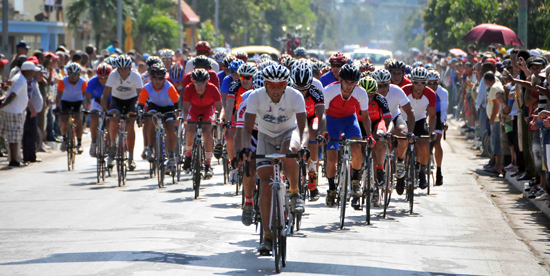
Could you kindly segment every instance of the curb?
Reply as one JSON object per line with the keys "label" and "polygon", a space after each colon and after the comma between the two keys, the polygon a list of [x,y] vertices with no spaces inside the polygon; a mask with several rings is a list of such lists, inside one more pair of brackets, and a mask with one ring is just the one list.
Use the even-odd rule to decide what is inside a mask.
{"label": "curb", "polygon": [[528,200],[533,204],[540,210],[548,217],[550,218],[550,202],[546,200],[542,201],[537,201],[534,199],[529,199],[527,198],[528,194],[529,193],[524,191],[525,187],[528,185],[528,181],[519,181],[516,179],[510,176],[512,173],[507,172],[505,178],[505,179],[523,194],[524,198]]}

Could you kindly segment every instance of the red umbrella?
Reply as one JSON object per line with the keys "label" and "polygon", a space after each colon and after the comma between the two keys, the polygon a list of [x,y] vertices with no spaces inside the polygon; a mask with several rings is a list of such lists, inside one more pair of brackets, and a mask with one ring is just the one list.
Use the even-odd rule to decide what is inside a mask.
{"label": "red umbrella", "polygon": [[449,50],[450,53],[456,56],[465,56],[468,54],[462,50],[458,48],[454,48]]}
{"label": "red umbrella", "polygon": [[462,39],[465,40],[475,41],[479,43],[498,43],[506,45],[517,45],[524,46],[523,42],[519,38],[514,31],[504,26],[493,24],[482,24],[475,27],[466,34]]}

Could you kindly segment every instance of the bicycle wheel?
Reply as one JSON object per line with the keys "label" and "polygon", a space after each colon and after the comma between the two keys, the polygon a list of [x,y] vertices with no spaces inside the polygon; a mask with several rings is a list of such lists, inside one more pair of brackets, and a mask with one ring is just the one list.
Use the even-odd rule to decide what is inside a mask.
{"label": "bicycle wheel", "polygon": [[366,187],[367,185],[366,192],[366,202],[365,206],[366,212],[366,221],[369,226],[370,224],[370,219],[371,199],[371,194],[373,189],[372,188],[374,184],[373,177],[373,170],[372,153],[373,152],[369,151],[368,156],[369,156],[367,160],[367,180]]}
{"label": "bicycle wheel", "polygon": [[243,178],[242,169],[243,168],[239,168],[237,175],[237,184],[235,185],[236,189],[236,195],[239,195],[239,191],[242,185]]}
{"label": "bicycle wheel", "polygon": [[430,195],[430,184],[432,184],[431,181],[432,167],[431,169],[432,163],[432,155],[430,151],[430,156],[428,160],[428,165],[427,163],[426,170],[427,170],[425,176],[426,174],[427,180],[427,195]]}
{"label": "bicycle wheel", "polygon": [[225,156],[225,151],[224,149],[224,153],[221,159],[222,161],[223,170],[224,180],[224,185],[227,184],[229,171],[228,165],[228,161],[226,157]]}
{"label": "bicycle wheel", "polygon": [[410,152],[409,164],[410,168],[409,169],[409,184],[407,190],[410,210],[410,214],[414,213],[413,212],[414,202],[414,198],[415,182],[418,178],[416,171],[415,161],[415,157],[414,152]]}
{"label": "bicycle wheel", "polygon": [[[177,138],[176,151],[176,178],[178,183],[181,179],[182,164],[183,156],[183,146],[184,144],[182,140],[182,137],[178,135],[180,130],[176,129]],[[179,126],[180,128],[183,126]]]}
{"label": "bicycle wheel", "polygon": [[282,242],[281,238],[282,234],[282,222],[280,221],[281,213],[281,209],[279,205],[278,194],[276,191],[273,191],[272,196],[272,207],[273,213],[271,221],[272,225],[271,227],[273,240],[272,242],[273,250],[273,255],[275,258],[275,266],[277,273],[280,273],[282,265],[282,259],[280,243]]}
{"label": "bicycle wheel", "polygon": [[345,217],[345,209],[347,204],[348,188],[350,184],[349,167],[348,161],[344,161],[343,168],[343,173],[342,171],[343,176],[340,183],[341,188],[340,203],[340,229],[343,229],[344,225]]}
{"label": "bicycle wheel", "polygon": [[165,176],[164,171],[165,167],[164,162],[164,157],[161,133],[157,132],[156,135],[156,142],[155,140],[156,146],[156,155],[157,173],[158,187],[163,189],[164,185],[164,178]]}
{"label": "bicycle wheel", "polygon": [[118,138],[117,155],[116,161],[117,163],[118,184],[119,188],[123,185],[124,179],[124,163],[123,165],[124,159],[123,161],[124,142],[123,133],[119,132]]}
{"label": "bicycle wheel", "polygon": [[195,193],[195,198],[196,200],[199,196],[200,191],[201,173],[201,164],[202,160],[201,153],[202,152],[201,145],[201,141],[199,140],[195,140],[194,149],[194,160],[193,167],[194,165],[193,174],[193,185]]}
{"label": "bicycle wheel", "polygon": [[71,151],[72,149],[72,145],[71,143],[73,134],[72,132],[72,128],[69,124],[69,126],[67,130],[67,141],[66,139],[67,145],[67,150],[66,148],[67,153],[67,157],[68,171],[71,171],[72,157]]}
{"label": "bicycle wheel", "polygon": [[386,181],[384,191],[384,205],[383,218],[386,218],[387,208],[389,204],[392,190],[390,190],[393,186],[393,180],[392,159],[390,156],[386,156],[385,165]]}

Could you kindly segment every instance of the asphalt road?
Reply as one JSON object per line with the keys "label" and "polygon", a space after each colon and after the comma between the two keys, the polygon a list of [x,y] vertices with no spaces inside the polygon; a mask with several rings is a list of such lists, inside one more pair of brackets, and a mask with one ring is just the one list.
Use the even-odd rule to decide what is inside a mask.
{"label": "asphalt road", "polygon": [[[275,273],[273,257],[259,257],[256,251],[259,237],[253,226],[246,227],[241,224],[240,196],[235,196],[235,186],[224,185],[221,166],[215,165],[215,178],[203,182],[200,199],[194,200],[192,186],[188,176],[181,182],[159,190],[155,179],[149,179],[147,162],[139,159],[137,171],[128,173],[128,184],[118,188],[115,176],[107,179],[105,183],[95,184],[95,159],[88,157],[86,153],[77,157],[75,171],[66,171],[66,157],[63,153],[41,154],[44,162],[20,169],[0,170],[0,275],[243,275]],[[300,275],[549,275],[546,259],[540,256],[549,252],[536,252],[511,224],[507,217],[478,182],[471,168],[479,164],[453,129],[445,142],[444,186],[433,188],[429,197],[424,190],[416,190],[414,213],[410,216],[405,198],[394,194],[387,218],[383,220],[380,207],[374,209],[370,225],[365,225],[364,211],[353,211],[349,208],[345,229],[339,230],[339,209],[325,207],[324,196],[328,186],[324,179],[320,187],[323,197],[317,202],[307,202],[301,231],[288,239],[287,267],[283,268],[283,274]],[[548,244],[548,229],[538,228],[532,233],[540,243]],[[137,142],[136,156],[141,152],[141,143]]]}

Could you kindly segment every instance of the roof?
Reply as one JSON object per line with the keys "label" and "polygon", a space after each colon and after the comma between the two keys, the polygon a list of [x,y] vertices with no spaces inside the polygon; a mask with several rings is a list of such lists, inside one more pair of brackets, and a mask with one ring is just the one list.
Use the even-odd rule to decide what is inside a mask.
{"label": "roof", "polygon": [[[182,23],[189,24],[196,24],[200,22],[200,18],[187,3],[183,0],[181,0],[182,21]],[[178,0],[172,0],[173,2],[178,3]]]}
{"label": "roof", "polygon": [[274,54],[278,56],[280,56],[280,51],[270,46],[256,45],[252,45],[254,46],[247,46],[232,48],[231,53],[234,54],[238,51],[243,51],[249,54],[253,53],[252,54],[256,53],[261,54],[265,53],[270,54]]}

